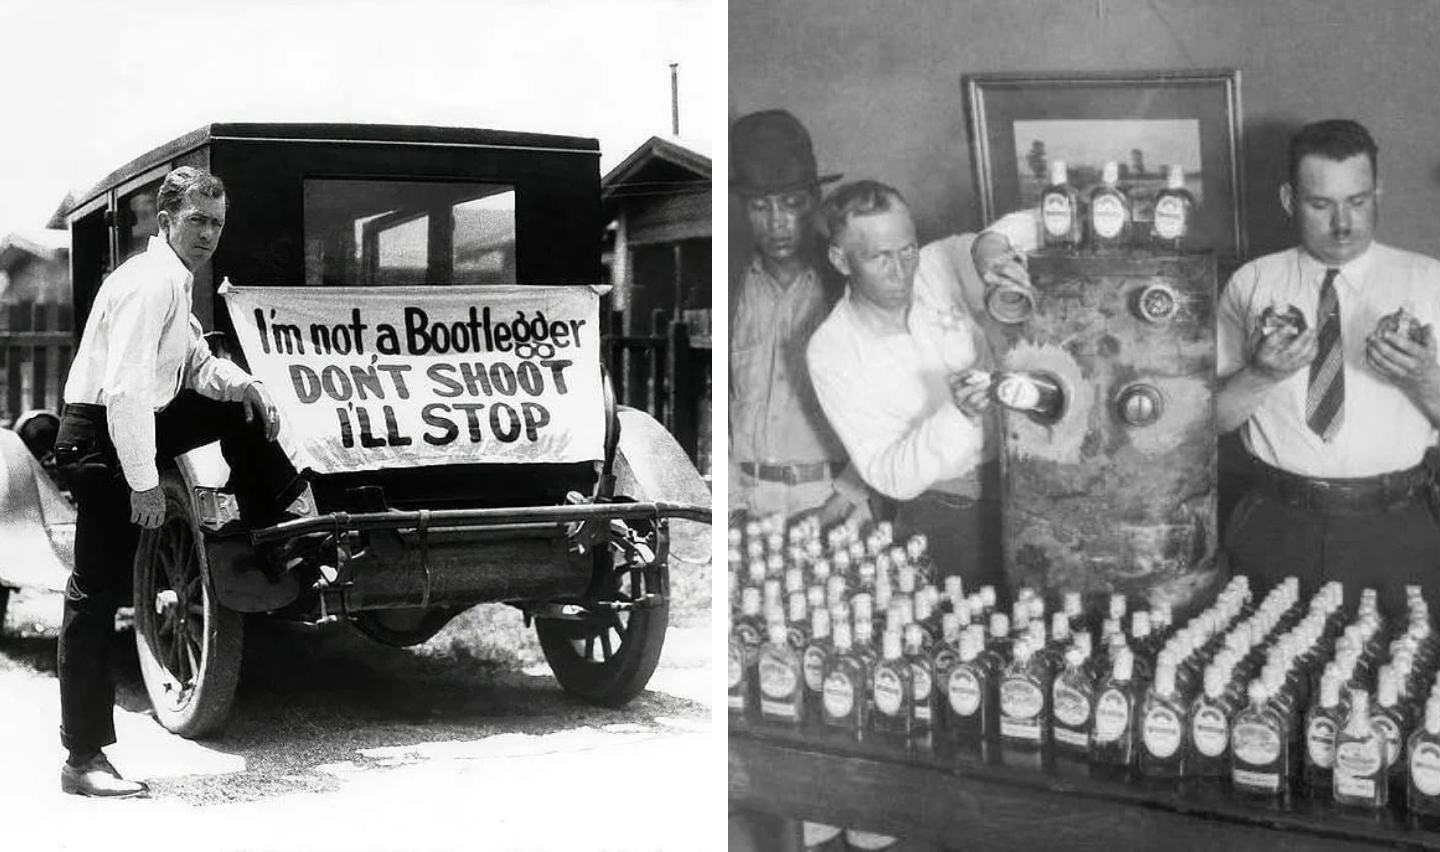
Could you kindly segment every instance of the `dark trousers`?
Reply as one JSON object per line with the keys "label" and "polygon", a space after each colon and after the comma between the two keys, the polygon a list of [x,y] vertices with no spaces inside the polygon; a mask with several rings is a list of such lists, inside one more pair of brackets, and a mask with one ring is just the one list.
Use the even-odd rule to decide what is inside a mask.
{"label": "dark trousers", "polygon": [[1404,585],[1422,585],[1427,601],[1440,601],[1440,528],[1423,498],[1387,510],[1326,515],[1288,505],[1254,490],[1239,502],[1226,527],[1225,545],[1234,572],[1249,575],[1261,592],[1290,574],[1299,577],[1303,596],[1314,592],[1322,583],[1336,579],[1346,584],[1346,606],[1353,606],[1363,588],[1376,588],[1381,607],[1392,616],[1404,614]]}
{"label": "dark trousers", "polygon": [[[57,447],[74,446],[74,453],[60,459],[77,505],[74,568],[67,584],[58,651],[62,744],[75,753],[89,753],[115,742],[113,711],[115,691],[110,669],[116,608],[130,598],[133,581],[132,564],[140,530],[130,520],[130,489],[120,469],[101,406],[67,404],[56,441]],[[218,439],[232,475],[228,486],[234,493],[246,523],[255,527],[273,522],[282,508],[304,487],[294,468],[279,446],[266,440],[261,420],[246,424],[243,405],[210,399],[185,390],[156,416],[157,459],[162,462]]]}
{"label": "dark trousers", "polygon": [[928,538],[930,554],[936,565],[937,579],[953,575],[962,576],[967,594],[983,585],[993,585],[1003,598],[1006,592],[1002,561],[1000,505],[996,499],[975,500],[939,491],[928,491],[915,498],[898,504],[895,521],[900,541],[916,533],[922,533]]}

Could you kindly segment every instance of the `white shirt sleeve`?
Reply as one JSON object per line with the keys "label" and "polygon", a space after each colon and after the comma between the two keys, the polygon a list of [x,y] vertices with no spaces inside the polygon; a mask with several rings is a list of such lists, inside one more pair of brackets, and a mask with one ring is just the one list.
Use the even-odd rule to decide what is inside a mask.
{"label": "white shirt sleeve", "polygon": [[1036,251],[1040,246],[1039,208],[1034,208],[1009,213],[990,224],[981,234],[995,234],[1006,238],[1013,250],[1027,254]]}
{"label": "white shirt sleeve", "polygon": [[161,338],[166,319],[177,310],[170,287],[146,286],[132,277],[126,289],[112,298],[106,308],[109,333],[103,381],[108,429],[127,482],[133,491],[146,491],[159,485],[159,478],[156,460],[155,410],[157,401],[152,398],[158,359],[157,343]]}
{"label": "white shirt sleeve", "polygon": [[1217,313],[1217,376],[1224,379],[1240,371],[1246,364],[1245,348],[1249,324],[1248,310],[1256,285],[1255,267],[1248,265],[1236,271],[1221,293]]}
{"label": "white shirt sleeve", "polygon": [[894,499],[908,501],[937,483],[962,476],[980,462],[983,443],[982,429],[952,404],[944,405],[917,422],[909,423],[887,403],[883,376],[868,376],[853,347],[835,344],[818,333],[811,341],[807,357],[816,394],[829,421],[849,453],[852,464],[869,486]]}
{"label": "white shirt sleeve", "polygon": [[245,371],[231,361],[213,356],[203,336],[203,328],[194,316],[187,316],[189,327],[189,345],[186,368],[186,386],[209,398],[232,402],[241,400],[247,387],[256,380]]}

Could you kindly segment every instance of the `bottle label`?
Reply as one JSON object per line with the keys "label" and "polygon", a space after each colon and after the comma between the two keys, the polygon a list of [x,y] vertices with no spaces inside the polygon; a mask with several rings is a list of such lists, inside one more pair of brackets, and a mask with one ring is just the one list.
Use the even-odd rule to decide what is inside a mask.
{"label": "bottle label", "polygon": [[1433,742],[1422,742],[1411,752],[1409,769],[1411,778],[1416,789],[1426,796],[1440,796],[1440,746]]}
{"label": "bottle label", "polygon": [[1178,239],[1184,236],[1185,230],[1185,204],[1182,198],[1172,195],[1161,196],[1156,204],[1154,214],[1154,228],[1157,235],[1164,239],[1171,240]]}
{"label": "bottle label", "polygon": [[1247,722],[1236,725],[1233,734],[1232,750],[1236,759],[1252,765],[1265,765],[1273,762],[1279,757],[1281,745],[1278,735],[1270,728],[1259,723]]}
{"label": "bottle label", "polygon": [[1068,236],[1072,228],[1073,216],[1074,212],[1068,198],[1063,193],[1052,193],[1045,196],[1042,202],[1042,220],[1045,231],[1048,236],[1056,238],[1064,238]]}
{"label": "bottle label", "polygon": [[1080,748],[1088,748],[1089,744],[1089,737],[1087,732],[1083,730],[1078,730],[1062,727],[1055,727],[1053,731],[1054,738],[1056,742]]}
{"label": "bottle label", "polygon": [[826,651],[821,646],[812,646],[805,650],[802,664],[804,677],[807,688],[814,693],[823,690],[824,668],[826,657]]}
{"label": "bottle label", "polygon": [[1091,216],[1094,232],[1101,237],[1109,239],[1117,238],[1121,233],[1125,224],[1125,207],[1121,198],[1113,194],[1102,194],[1092,200]]}
{"label": "bottle label", "polygon": [[1384,746],[1377,748],[1373,740],[1341,742],[1336,746],[1334,762],[1335,780],[1338,787],[1341,777],[1365,777],[1377,775],[1384,768]]}
{"label": "bottle label", "polygon": [[1243,788],[1268,792],[1278,792],[1280,783],[1280,777],[1278,773],[1269,773],[1235,768],[1231,774],[1235,785]]}
{"label": "bottle label", "polygon": [[743,658],[744,650],[736,647],[732,643],[729,648],[728,659],[728,687],[733,690],[740,686],[743,679]]}
{"label": "bottle label", "polygon": [[1058,681],[1053,689],[1054,715],[1059,722],[1072,728],[1079,728],[1088,724],[1091,707],[1087,696],[1081,692]]}
{"label": "bottle label", "polygon": [[1014,719],[1032,719],[1039,716],[1043,708],[1043,693],[1032,681],[1020,679],[1008,679],[1001,685],[1000,702],[1002,716]]}
{"label": "bottle label", "polygon": [[955,714],[961,716],[972,716],[979,710],[982,694],[979,681],[969,669],[963,667],[953,670],[949,678],[948,695],[950,706]]}
{"label": "bottle label", "polygon": [[1127,696],[1119,689],[1107,689],[1100,697],[1096,704],[1094,730],[1096,742],[1107,743],[1117,741],[1126,732],[1130,722],[1130,703]]}
{"label": "bottle label", "polygon": [[1306,733],[1307,745],[1307,752],[1311,765],[1325,769],[1334,768],[1337,727],[1334,721],[1322,716],[1311,721]]}
{"label": "bottle label", "polygon": [[798,684],[798,678],[792,666],[781,656],[767,649],[761,655],[759,663],[759,677],[760,689],[763,697],[778,699],[783,699],[792,696]]}
{"label": "bottle label", "polygon": [[1385,747],[1385,766],[1389,767],[1397,760],[1402,750],[1400,729],[1392,718],[1382,715],[1373,716],[1373,723],[1384,733]]}
{"label": "bottle label", "polygon": [[1371,799],[1376,796],[1376,788],[1374,779],[1369,777],[1355,777],[1337,771],[1334,777],[1334,789],[1336,794],[1358,798]]}
{"label": "bottle label", "polygon": [[828,716],[834,719],[843,719],[851,714],[854,707],[854,685],[846,675],[837,671],[825,677],[822,696],[823,706]]}
{"label": "bottle label", "polygon": [[912,691],[914,698],[914,717],[920,721],[929,721],[931,717],[930,708],[931,691],[933,686],[931,674],[928,666],[916,663],[912,665]]}
{"label": "bottle label", "polygon": [[1197,751],[1205,757],[1216,758],[1224,754],[1228,745],[1229,735],[1228,726],[1224,715],[1219,709],[1209,706],[1198,709],[1192,721],[1192,737]]}
{"label": "bottle label", "polygon": [[1178,751],[1182,740],[1182,730],[1180,718],[1174,711],[1165,707],[1156,707],[1146,714],[1142,728],[1142,740],[1149,753],[1158,758],[1169,758]]}
{"label": "bottle label", "polygon": [[882,668],[875,672],[873,689],[875,706],[878,711],[889,716],[897,715],[901,710],[903,703],[903,685],[899,676],[893,671],[887,668]]}

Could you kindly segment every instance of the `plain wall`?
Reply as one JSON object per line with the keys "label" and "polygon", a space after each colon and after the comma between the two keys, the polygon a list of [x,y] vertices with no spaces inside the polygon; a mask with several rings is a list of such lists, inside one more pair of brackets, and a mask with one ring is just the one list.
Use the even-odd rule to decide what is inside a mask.
{"label": "plain wall", "polygon": [[[897,185],[910,199],[923,240],[982,226],[966,123],[961,75],[988,72],[1129,72],[1146,70],[1236,68],[1241,70],[1246,229],[1251,257],[1290,245],[1290,229],[1276,198],[1284,178],[1287,139],[1303,122],[1349,116],[1367,125],[1379,140],[1384,186],[1380,240],[1405,248],[1440,256],[1440,2],[1409,0],[974,0],[958,2],[908,2],[904,0],[730,0],[730,119],[757,109],[783,107],[795,113],[812,132],[822,172],[841,171],[847,179],[874,177]],[[743,253],[744,242],[731,204],[732,243]]]}

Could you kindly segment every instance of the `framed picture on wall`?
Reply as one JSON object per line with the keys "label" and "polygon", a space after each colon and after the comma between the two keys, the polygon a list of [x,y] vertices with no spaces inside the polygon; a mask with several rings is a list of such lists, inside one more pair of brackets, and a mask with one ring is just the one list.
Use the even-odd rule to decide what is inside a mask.
{"label": "framed picture on wall", "polygon": [[1195,245],[1214,249],[1221,258],[1243,260],[1246,250],[1242,202],[1242,126],[1239,70],[1209,70],[1111,74],[974,74],[963,78],[972,154],[983,219],[987,224],[1002,214],[1038,205],[1052,159],[1066,161],[1069,181],[1085,196],[1099,181],[1104,162],[1115,161],[1135,203],[1135,220],[1147,223],[1152,218],[1155,193],[1165,185],[1167,165],[1181,165],[1188,188],[1198,201]]}

